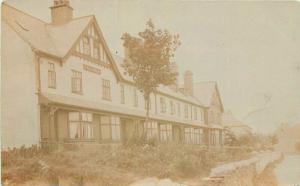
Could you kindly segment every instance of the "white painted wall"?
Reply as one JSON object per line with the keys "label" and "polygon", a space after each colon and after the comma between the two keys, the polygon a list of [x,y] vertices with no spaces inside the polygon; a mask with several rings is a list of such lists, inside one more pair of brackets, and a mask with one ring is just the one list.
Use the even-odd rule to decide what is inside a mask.
{"label": "white painted wall", "polygon": [[2,135],[2,148],[5,149],[9,147],[19,147],[23,145],[29,146],[33,144],[38,144],[40,138],[39,115],[38,99],[36,94],[35,65],[34,54],[28,44],[26,44],[3,20],[2,25],[2,45],[1,49],[2,55],[1,54],[2,66],[1,70],[2,80],[2,117],[1,121],[2,125],[1,131]]}
{"label": "white painted wall", "polygon": [[[105,103],[124,108],[124,113],[126,113],[126,109],[130,108],[145,112],[145,102],[143,96],[141,92],[137,90],[138,100],[138,105],[136,108],[134,105],[134,92],[136,88],[133,85],[123,82],[118,82],[114,73],[111,68],[106,68],[102,66],[75,56],[71,56],[62,66],[59,62],[55,62],[56,78],[56,89],[48,88],[48,62],[54,62],[44,58],[41,61],[41,74],[42,92],[56,94],[69,97],[78,98],[87,101],[99,102],[99,105],[105,102]],[[157,116],[166,116],[171,117],[173,121],[180,119],[185,122],[192,124],[204,124],[204,120],[200,111],[202,108],[197,108],[197,121],[190,117],[190,113],[191,111],[189,106],[189,118],[187,119],[184,118],[184,106],[183,102],[172,98],[161,95],[157,95],[156,99],[157,107]],[[81,95],[72,93],[71,88],[71,82],[72,70],[82,72],[83,94]],[[102,97],[102,79],[110,80],[111,88],[111,101],[103,100]],[[90,72],[83,69],[84,64],[88,65],[101,70],[101,75]],[[161,96],[165,97],[166,101],[166,106],[167,108],[166,113],[160,113],[160,98]],[[151,106],[150,113],[155,114],[155,97],[152,93],[151,98]],[[125,104],[121,104],[121,83],[124,85],[125,95]],[[172,100],[175,105],[176,114],[172,115],[170,109],[170,100]],[[177,102],[180,102],[181,108],[181,112],[180,116],[178,115],[177,106]]]}

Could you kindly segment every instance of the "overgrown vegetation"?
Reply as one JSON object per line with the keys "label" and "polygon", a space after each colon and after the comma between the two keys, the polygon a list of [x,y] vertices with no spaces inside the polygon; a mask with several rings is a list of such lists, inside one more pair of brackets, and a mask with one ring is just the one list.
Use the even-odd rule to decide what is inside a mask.
{"label": "overgrown vegetation", "polygon": [[84,146],[80,147],[76,146],[69,146],[69,150],[57,151],[51,153],[45,152],[40,148],[36,153],[32,154],[30,149],[20,153],[21,150],[2,152],[2,182],[10,183],[9,185],[25,183],[25,182],[40,181],[39,185],[57,184],[59,182],[66,182],[70,185],[126,185],[138,179],[154,176],[160,178],[183,179],[201,177],[207,175],[212,167],[218,163],[247,157],[247,152],[242,149],[231,149],[227,151],[209,151],[203,148],[204,147],[170,143],[166,144],[157,143],[155,140],[148,142],[144,140],[133,139],[127,143],[122,145],[100,145],[95,148],[95,146]]}

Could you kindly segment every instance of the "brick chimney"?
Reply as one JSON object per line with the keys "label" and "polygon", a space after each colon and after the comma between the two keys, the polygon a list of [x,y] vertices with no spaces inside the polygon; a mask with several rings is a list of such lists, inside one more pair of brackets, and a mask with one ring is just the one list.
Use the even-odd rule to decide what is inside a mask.
{"label": "brick chimney", "polygon": [[187,94],[193,96],[193,73],[190,71],[186,71],[184,75],[184,89]]}
{"label": "brick chimney", "polygon": [[73,16],[73,9],[70,5],[69,0],[54,0],[54,4],[51,8],[50,6],[51,12],[51,23],[55,25],[59,25],[64,24],[72,20]]}

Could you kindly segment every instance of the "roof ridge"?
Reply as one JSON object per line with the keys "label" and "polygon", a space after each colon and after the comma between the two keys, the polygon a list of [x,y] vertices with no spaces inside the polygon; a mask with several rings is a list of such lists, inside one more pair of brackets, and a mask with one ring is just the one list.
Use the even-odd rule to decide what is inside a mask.
{"label": "roof ridge", "polygon": [[[86,15],[88,16],[83,16],[74,18],[69,21],[69,22],[81,19],[89,17],[94,17],[94,15]],[[45,23],[46,26],[50,25],[54,26],[53,25],[52,23]]]}
{"label": "roof ridge", "polygon": [[6,6],[15,10],[32,18],[35,19],[40,22],[44,24],[47,24],[45,21],[39,18],[35,17],[34,16],[27,13],[19,9],[18,9],[15,7],[4,2],[1,4],[4,6]]}
{"label": "roof ridge", "polygon": [[217,83],[217,81],[207,80],[209,81],[198,81],[193,84],[202,83]]}

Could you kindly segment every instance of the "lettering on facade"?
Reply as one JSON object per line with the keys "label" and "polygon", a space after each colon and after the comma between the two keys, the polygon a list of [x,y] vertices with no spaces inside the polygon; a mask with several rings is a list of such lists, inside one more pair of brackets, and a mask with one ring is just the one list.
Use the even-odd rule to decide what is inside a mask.
{"label": "lettering on facade", "polygon": [[84,64],[83,67],[83,69],[90,72],[95,73],[99,75],[101,74],[101,70],[97,68]]}

